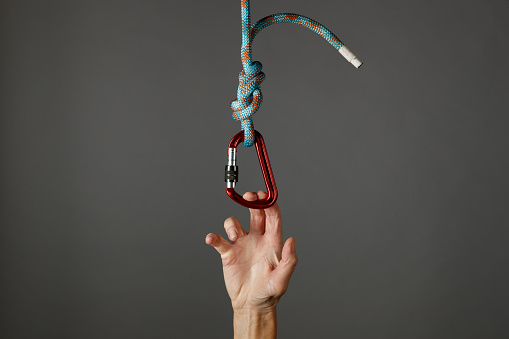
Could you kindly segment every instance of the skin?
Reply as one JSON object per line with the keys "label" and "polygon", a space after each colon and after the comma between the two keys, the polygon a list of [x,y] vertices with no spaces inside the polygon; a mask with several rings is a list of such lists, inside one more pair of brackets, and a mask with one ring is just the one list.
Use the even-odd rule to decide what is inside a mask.
{"label": "skin", "polygon": [[[226,287],[231,300],[234,313],[234,338],[276,338],[276,307],[281,297],[286,292],[292,274],[298,261],[295,249],[295,241],[293,237],[288,239],[283,245],[281,213],[277,203],[265,210],[250,209],[250,230],[246,232],[236,217],[231,217],[225,220],[224,227],[231,243],[218,234],[209,233],[206,238],[206,243],[214,247],[221,256]],[[250,192],[245,193],[243,197],[249,201],[263,199],[268,195],[260,190],[258,193]]]}

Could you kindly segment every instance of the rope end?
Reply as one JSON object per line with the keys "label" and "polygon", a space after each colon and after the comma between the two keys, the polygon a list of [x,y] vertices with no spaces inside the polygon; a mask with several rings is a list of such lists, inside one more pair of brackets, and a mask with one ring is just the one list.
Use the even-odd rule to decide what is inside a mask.
{"label": "rope end", "polygon": [[353,59],[349,62],[353,63],[351,64],[357,68],[358,68],[364,63],[357,58],[354,59]]}
{"label": "rope end", "polygon": [[356,56],[349,48],[344,45],[343,46],[339,51],[343,57],[345,57],[351,64],[357,68],[358,68],[363,64],[361,60],[359,60]]}

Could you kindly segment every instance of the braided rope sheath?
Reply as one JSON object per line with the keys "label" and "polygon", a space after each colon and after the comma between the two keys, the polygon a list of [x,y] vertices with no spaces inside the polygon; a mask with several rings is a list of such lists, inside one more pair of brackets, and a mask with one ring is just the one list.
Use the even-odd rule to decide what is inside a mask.
{"label": "braided rope sheath", "polygon": [[257,34],[265,28],[278,23],[294,23],[308,28],[321,36],[326,40],[344,56],[351,63],[358,68],[363,63],[339,40],[340,39],[324,26],[317,22],[309,18],[297,14],[287,13],[279,13],[268,16],[251,25],[250,8],[250,0],[241,0],[242,36],[241,56],[243,68],[239,75],[239,84],[237,92],[237,99],[231,102],[231,107],[233,111],[232,118],[241,122],[241,126],[244,131],[244,145],[247,147],[253,146],[255,139],[252,116],[260,107],[263,99],[260,86],[266,76],[262,71],[262,65],[259,61],[252,62],[252,42]]}

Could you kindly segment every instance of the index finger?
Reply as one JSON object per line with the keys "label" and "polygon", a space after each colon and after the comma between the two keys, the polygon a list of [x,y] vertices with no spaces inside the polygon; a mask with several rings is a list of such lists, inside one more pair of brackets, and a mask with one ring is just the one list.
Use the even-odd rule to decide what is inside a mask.
{"label": "index finger", "polygon": [[[272,206],[264,210],[266,217],[265,228],[265,232],[271,234],[282,235],[282,227],[281,212],[278,204],[274,203]],[[257,192],[258,199],[264,199],[267,197],[267,193],[262,191]]]}

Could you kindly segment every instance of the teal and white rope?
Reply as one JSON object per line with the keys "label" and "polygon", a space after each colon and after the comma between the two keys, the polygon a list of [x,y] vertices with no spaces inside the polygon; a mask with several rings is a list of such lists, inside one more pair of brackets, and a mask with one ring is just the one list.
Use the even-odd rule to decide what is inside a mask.
{"label": "teal and white rope", "polygon": [[287,13],[279,13],[268,16],[251,25],[250,8],[250,0],[241,0],[242,36],[241,56],[243,68],[239,75],[239,84],[237,92],[237,99],[231,102],[232,114],[232,118],[241,122],[241,126],[244,131],[244,145],[250,148],[254,143],[254,127],[252,119],[252,115],[260,108],[263,99],[260,87],[266,75],[262,72],[262,65],[259,61],[252,62],[252,41],[259,32],[268,26],[279,23],[294,23],[308,28],[320,35],[342,54],[342,55],[357,68],[363,63],[339,40],[340,39],[324,26],[317,22],[309,18],[297,14]]}

